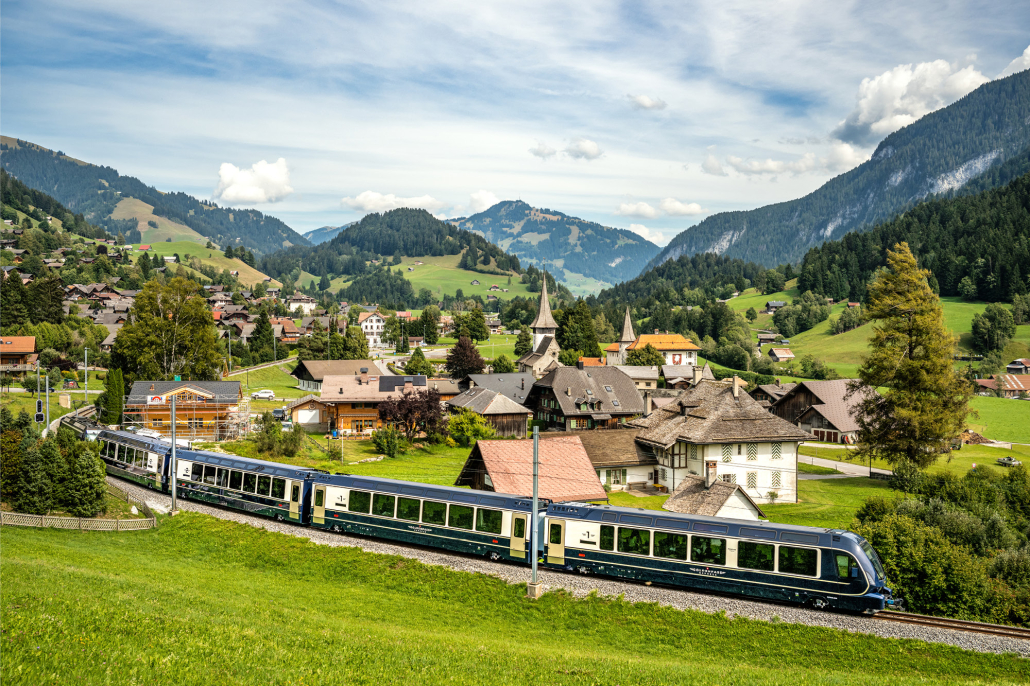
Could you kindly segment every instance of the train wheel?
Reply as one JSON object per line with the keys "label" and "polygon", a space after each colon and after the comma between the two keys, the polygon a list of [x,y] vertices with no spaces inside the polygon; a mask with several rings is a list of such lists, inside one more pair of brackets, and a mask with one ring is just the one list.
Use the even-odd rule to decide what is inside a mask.
{"label": "train wheel", "polygon": [[497,552],[491,551],[486,556],[489,561],[496,562],[500,561],[502,558]]}
{"label": "train wheel", "polygon": [[342,533],[342,531],[341,527],[337,524],[333,525],[332,530],[333,532],[338,534]]}
{"label": "train wheel", "polygon": [[281,522],[284,521],[284,517],[280,514],[277,514],[276,516],[276,520],[277,522]]}
{"label": "train wheel", "polygon": [[828,608],[828,603],[824,598],[820,597],[815,597],[811,599],[810,603],[814,609],[818,610],[822,610]]}

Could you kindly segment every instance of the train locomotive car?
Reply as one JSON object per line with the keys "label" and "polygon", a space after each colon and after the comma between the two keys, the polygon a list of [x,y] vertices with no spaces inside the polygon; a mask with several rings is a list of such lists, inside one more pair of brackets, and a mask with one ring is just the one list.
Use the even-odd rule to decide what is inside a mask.
{"label": "train locomotive car", "polygon": [[679,586],[700,591],[736,595],[845,611],[873,613],[895,604],[880,561],[874,549],[862,537],[847,531],[697,516],[581,503],[550,504],[545,517],[544,561],[546,565],[615,577]]}
{"label": "train locomotive car", "polygon": [[96,439],[100,448],[100,456],[105,463],[107,472],[113,475],[153,489],[164,490],[167,485],[168,459],[170,454],[171,444],[128,432],[104,430],[99,432]]}
{"label": "train locomotive car", "polygon": [[[466,554],[483,555],[491,559],[528,563],[532,521],[532,499],[520,496],[372,477],[316,474],[313,478],[309,520],[314,527],[445,549]],[[547,502],[541,501],[536,519],[539,534]]]}

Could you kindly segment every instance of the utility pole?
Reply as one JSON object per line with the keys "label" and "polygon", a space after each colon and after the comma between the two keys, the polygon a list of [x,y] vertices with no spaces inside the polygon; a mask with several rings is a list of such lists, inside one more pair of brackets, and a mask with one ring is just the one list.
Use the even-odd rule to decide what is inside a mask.
{"label": "utility pole", "polygon": [[88,392],[88,347],[85,347],[84,350],[85,374],[85,383],[84,387],[85,399],[85,406],[89,405]]}
{"label": "utility pole", "polygon": [[527,586],[527,598],[539,598],[542,594],[542,588],[538,580],[538,553],[537,549],[538,527],[537,515],[538,503],[539,457],[539,426],[533,426],[533,480],[532,509],[530,531],[531,544],[530,548],[532,576],[530,582]]}
{"label": "utility pole", "polygon": [[50,421],[49,396],[49,374],[46,379],[46,422],[45,426],[49,429]]}
{"label": "utility pole", "polygon": [[177,512],[177,468],[176,445],[176,439],[175,435],[176,429],[176,405],[174,394],[171,399],[171,441],[172,445],[171,452],[171,472],[169,476],[171,488],[171,496],[172,500],[171,511],[173,515]]}

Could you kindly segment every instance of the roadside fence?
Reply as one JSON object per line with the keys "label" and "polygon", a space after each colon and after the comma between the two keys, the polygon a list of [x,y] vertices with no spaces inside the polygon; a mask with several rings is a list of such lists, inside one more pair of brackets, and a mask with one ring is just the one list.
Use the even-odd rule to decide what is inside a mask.
{"label": "roadside fence", "polygon": [[130,531],[151,529],[157,526],[156,515],[146,503],[109,483],[107,483],[108,493],[117,498],[136,505],[147,518],[124,520],[98,519],[27,514],[8,512],[0,512],[0,526],[22,526],[42,528],[75,529],[82,531]]}

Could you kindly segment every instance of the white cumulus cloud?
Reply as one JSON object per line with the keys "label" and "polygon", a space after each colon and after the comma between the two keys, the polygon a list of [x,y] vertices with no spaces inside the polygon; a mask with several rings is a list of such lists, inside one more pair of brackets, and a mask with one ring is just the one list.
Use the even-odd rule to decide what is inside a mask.
{"label": "white cumulus cloud", "polygon": [[1024,51],[1021,56],[1013,60],[998,76],[998,78],[1006,77],[1030,68],[1030,47],[1027,47]]}
{"label": "white cumulus cloud", "polygon": [[725,161],[734,170],[744,175],[775,175],[787,172],[797,174],[811,171],[817,168],[819,163],[814,153],[806,153],[801,159],[789,161],[775,160],[768,158],[764,160],[746,159],[734,156],[728,156]]}
{"label": "white cumulus cloud", "polygon": [[577,138],[570,141],[569,145],[562,151],[567,155],[575,159],[580,159],[593,160],[602,156],[603,152],[597,143],[585,138]]}
{"label": "white cumulus cloud", "polygon": [[667,103],[659,98],[652,98],[646,95],[628,95],[628,96],[636,108],[648,110],[661,110],[666,108]]}
{"label": "white cumulus cloud", "polygon": [[860,85],[855,108],[837,127],[833,135],[843,142],[869,146],[927,114],[954,102],[990,80],[971,65],[960,69],[942,59],[924,63],[900,65],[874,78],[865,78]]}
{"label": "white cumulus cloud", "polygon": [[555,155],[557,151],[553,148],[543,141],[538,140],[536,145],[528,150],[531,154],[545,160]]}
{"label": "white cumulus cloud", "polygon": [[495,194],[489,191],[484,190],[480,190],[470,195],[470,206],[473,213],[483,212],[499,202],[499,200]]}
{"label": "white cumulus cloud", "polygon": [[704,209],[697,203],[684,203],[674,198],[669,197],[662,200],[659,205],[660,209],[668,215],[673,216],[679,216],[696,215],[704,213]]}
{"label": "white cumulus cloud", "polygon": [[447,204],[428,195],[413,197],[399,197],[393,194],[384,194],[372,191],[365,191],[353,198],[349,197],[342,199],[341,204],[346,207],[364,212],[375,212],[380,213],[404,207],[411,208],[425,209],[437,216],[442,216],[440,212]]}
{"label": "white cumulus cloud", "polygon": [[228,203],[269,203],[278,202],[294,192],[289,183],[289,170],[284,158],[279,158],[276,162],[271,164],[264,160],[257,162],[249,169],[241,169],[228,162],[221,164],[219,170],[219,182],[213,193],[213,197]]}
{"label": "white cumulus cloud", "polygon": [[822,165],[827,171],[834,172],[845,172],[861,164],[870,158],[870,154],[857,149],[848,143],[836,142],[832,146],[828,155],[821,160]]}
{"label": "white cumulus cloud", "polygon": [[631,224],[629,229],[646,240],[661,246],[668,242],[668,240],[661,231],[652,230],[641,224]]}
{"label": "white cumulus cloud", "polygon": [[723,168],[719,161],[713,153],[709,152],[705,159],[702,163],[701,168],[704,173],[717,176],[726,176],[727,172]]}
{"label": "white cumulus cloud", "polygon": [[658,211],[646,202],[637,202],[635,203],[623,203],[615,210],[615,214],[622,216],[629,216],[645,218],[654,218],[658,216]]}

